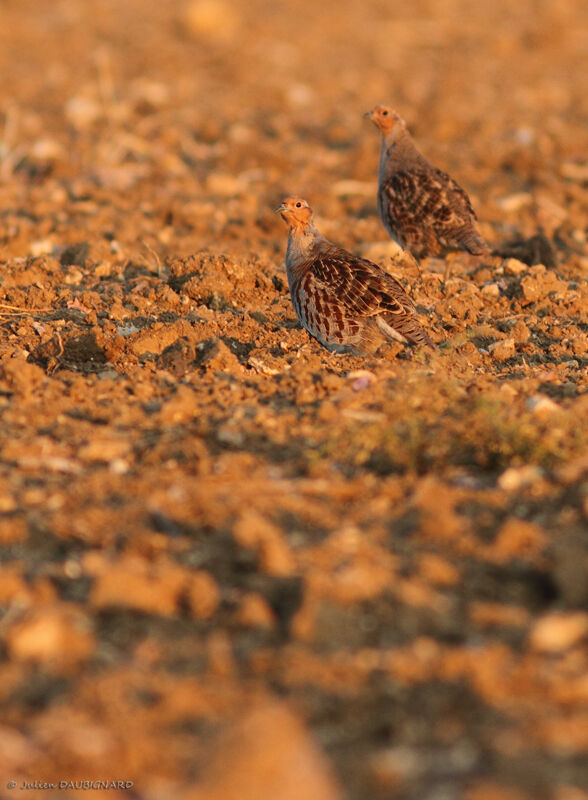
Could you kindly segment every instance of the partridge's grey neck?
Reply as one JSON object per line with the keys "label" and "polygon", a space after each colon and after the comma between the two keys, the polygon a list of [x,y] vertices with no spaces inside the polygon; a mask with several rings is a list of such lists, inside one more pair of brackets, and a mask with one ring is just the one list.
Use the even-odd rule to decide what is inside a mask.
{"label": "partridge's grey neck", "polygon": [[289,271],[297,272],[307,264],[310,258],[333,246],[317,229],[312,222],[302,226],[295,226],[291,227],[289,232],[286,256],[286,266]]}
{"label": "partridge's grey neck", "polygon": [[399,163],[408,164],[416,164],[424,162],[428,163],[424,157],[419,153],[410,134],[404,129],[397,133],[395,130],[382,139],[382,144],[379,173],[381,177],[387,177],[397,169]]}

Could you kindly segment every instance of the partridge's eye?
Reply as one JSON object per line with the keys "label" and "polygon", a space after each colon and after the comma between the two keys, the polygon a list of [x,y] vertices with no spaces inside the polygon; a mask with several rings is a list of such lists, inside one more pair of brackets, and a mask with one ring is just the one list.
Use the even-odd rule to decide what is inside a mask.
{"label": "partridge's eye", "polygon": [[383,116],[387,116],[388,115],[388,111],[387,110],[383,110],[382,113]]}
{"label": "partridge's eye", "polygon": [[297,202],[296,205],[297,208],[301,208],[302,207],[302,203],[301,202]]}

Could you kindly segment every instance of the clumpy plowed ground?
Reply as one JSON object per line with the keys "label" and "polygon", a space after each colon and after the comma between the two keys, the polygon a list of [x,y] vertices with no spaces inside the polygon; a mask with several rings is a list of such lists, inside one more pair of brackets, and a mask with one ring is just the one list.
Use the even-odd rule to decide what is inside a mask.
{"label": "clumpy plowed ground", "polygon": [[[585,76],[579,67],[587,30],[586,7],[578,0],[554,4],[392,3],[185,3],[7,0],[1,28],[0,265],[0,784],[92,780],[133,781],[133,789],[111,788],[108,796],[194,800],[380,799],[585,800],[588,783],[588,489],[585,152]],[[438,349],[430,354],[390,345],[378,359],[331,355],[306,337],[291,308],[283,262],[287,231],[271,209],[292,192],[308,197],[327,236],[393,270],[411,295]],[[379,102],[395,104],[430,160],[452,173],[471,194],[485,237],[504,258],[455,257],[447,283],[442,260],[424,260],[422,276],[398,263],[377,216],[375,193],[379,137],[361,114]],[[88,796],[78,785],[67,797]]]}

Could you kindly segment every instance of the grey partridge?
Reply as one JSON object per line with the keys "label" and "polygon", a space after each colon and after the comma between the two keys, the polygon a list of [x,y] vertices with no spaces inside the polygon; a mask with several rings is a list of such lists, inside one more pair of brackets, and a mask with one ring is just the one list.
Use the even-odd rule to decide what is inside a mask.
{"label": "grey partridge", "polygon": [[323,346],[335,352],[374,352],[383,342],[394,340],[432,347],[432,341],[419,323],[413,302],[396,279],[372,262],[355,256],[330,241],[318,231],[313,222],[313,212],[306,200],[298,197],[287,197],[276,210],[288,224],[289,230],[286,258],[287,274],[292,302],[301,325]]}
{"label": "grey partridge", "polygon": [[468,195],[451,176],[431,164],[418,150],[402,118],[391,107],[377,106],[366,115],[382,133],[382,145],[378,181],[378,210],[384,226],[391,237],[418,258],[442,255],[451,250],[465,250],[476,255],[490,255],[491,250],[480,234],[476,224],[476,216]]}

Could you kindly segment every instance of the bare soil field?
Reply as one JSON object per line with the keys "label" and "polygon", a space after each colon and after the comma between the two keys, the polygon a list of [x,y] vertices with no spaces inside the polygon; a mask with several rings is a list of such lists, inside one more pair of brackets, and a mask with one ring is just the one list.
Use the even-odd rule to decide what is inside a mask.
{"label": "bare soil field", "polygon": [[[330,2],[91,0],[2,0],[0,9],[0,797],[64,797],[88,797],[191,800],[588,800],[588,329],[586,163],[588,8],[584,0]],[[301,330],[290,302],[284,264],[287,229],[273,210],[287,193],[307,197],[326,236],[392,271],[410,294],[436,348],[429,353],[394,344],[369,357],[330,354]],[[377,216],[378,133],[361,115],[377,103],[391,104],[404,116],[423,153],[467,188],[494,257],[457,254],[445,282],[443,259],[423,259],[421,276],[400,261]]]}

